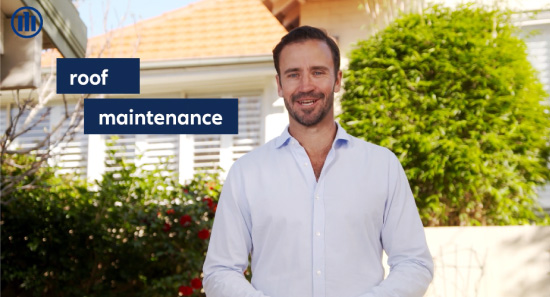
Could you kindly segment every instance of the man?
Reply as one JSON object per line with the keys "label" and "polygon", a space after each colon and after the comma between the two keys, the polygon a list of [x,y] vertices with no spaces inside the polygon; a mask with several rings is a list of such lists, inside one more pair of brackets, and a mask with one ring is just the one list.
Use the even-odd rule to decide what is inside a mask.
{"label": "man", "polygon": [[[340,54],[336,43],[322,31],[311,27],[300,27],[289,32],[273,50],[279,96],[283,96],[289,115],[289,125],[279,137],[258,148],[236,161],[228,174],[219,203],[204,267],[204,288],[208,297],[234,296],[238,297],[253,296],[290,297],[423,296],[433,276],[433,263],[426,244],[424,232],[407,179],[397,158],[388,150],[350,136],[334,120],[333,102],[335,93],[340,90],[342,73],[339,69]],[[385,280],[381,259],[383,249],[387,254],[391,271]],[[251,253],[252,283],[248,282],[243,275],[247,265]]]}

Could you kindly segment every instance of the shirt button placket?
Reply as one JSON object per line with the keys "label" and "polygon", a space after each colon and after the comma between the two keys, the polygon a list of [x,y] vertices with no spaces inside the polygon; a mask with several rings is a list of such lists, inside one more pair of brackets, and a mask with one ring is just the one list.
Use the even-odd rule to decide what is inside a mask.
{"label": "shirt button placket", "polygon": [[318,192],[322,184],[321,178],[318,183],[314,194],[313,211],[313,245],[313,296],[318,297],[325,297],[325,242],[324,236],[325,214],[324,204],[322,200],[322,195]]}

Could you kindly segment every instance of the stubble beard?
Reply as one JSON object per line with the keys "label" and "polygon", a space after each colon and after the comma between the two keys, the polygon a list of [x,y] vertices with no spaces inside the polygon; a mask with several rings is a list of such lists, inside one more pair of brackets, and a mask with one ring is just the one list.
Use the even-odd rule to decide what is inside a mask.
{"label": "stubble beard", "polygon": [[[287,110],[292,118],[303,126],[308,127],[314,126],[320,122],[326,117],[332,106],[334,101],[334,92],[330,92],[327,99],[323,93],[316,93],[312,91],[307,93],[298,93],[291,96],[290,100],[284,100]],[[324,104],[318,114],[311,116],[317,109],[307,110],[302,110],[303,115],[298,114],[298,112],[292,108],[291,104],[304,97],[318,99]]]}

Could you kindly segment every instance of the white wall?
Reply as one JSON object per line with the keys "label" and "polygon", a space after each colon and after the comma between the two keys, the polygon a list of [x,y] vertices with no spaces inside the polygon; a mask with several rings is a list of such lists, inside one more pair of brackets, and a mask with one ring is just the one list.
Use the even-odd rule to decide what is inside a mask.
{"label": "white wall", "polygon": [[434,261],[435,269],[434,279],[425,297],[456,297],[460,296],[475,297],[550,297],[550,227],[532,226],[505,226],[503,227],[445,227],[425,228],[428,244]]}

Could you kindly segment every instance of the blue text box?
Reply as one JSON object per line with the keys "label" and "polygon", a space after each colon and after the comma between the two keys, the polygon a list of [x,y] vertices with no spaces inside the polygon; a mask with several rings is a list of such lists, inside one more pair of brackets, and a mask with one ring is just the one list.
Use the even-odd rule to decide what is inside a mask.
{"label": "blue text box", "polygon": [[139,94],[140,90],[140,62],[139,58],[57,58],[57,94]]}
{"label": "blue text box", "polygon": [[238,99],[84,99],[84,134],[238,134]]}

